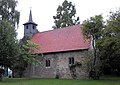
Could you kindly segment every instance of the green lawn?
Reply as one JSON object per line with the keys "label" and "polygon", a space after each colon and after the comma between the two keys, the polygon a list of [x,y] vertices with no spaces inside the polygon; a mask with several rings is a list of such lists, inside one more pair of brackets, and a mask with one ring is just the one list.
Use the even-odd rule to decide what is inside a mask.
{"label": "green lawn", "polygon": [[120,85],[120,77],[110,77],[108,78],[107,78],[99,80],[69,80],[55,79],[4,79],[1,83],[0,81],[0,85]]}

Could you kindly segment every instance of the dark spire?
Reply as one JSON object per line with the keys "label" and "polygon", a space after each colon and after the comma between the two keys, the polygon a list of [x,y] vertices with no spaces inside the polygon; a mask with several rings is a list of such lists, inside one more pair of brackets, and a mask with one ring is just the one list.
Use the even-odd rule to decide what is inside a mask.
{"label": "dark spire", "polygon": [[32,12],[30,8],[30,11],[29,18],[28,22],[24,23],[23,25],[29,24],[33,24],[37,26],[37,24],[33,22],[32,16]]}
{"label": "dark spire", "polygon": [[32,17],[32,13],[30,9],[29,20],[28,22],[33,22]]}

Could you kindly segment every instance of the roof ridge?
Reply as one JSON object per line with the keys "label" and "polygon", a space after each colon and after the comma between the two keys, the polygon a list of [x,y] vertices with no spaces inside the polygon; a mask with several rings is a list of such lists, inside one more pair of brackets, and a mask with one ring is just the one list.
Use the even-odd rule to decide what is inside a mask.
{"label": "roof ridge", "polygon": [[41,33],[50,32],[51,31],[56,31],[64,29],[71,27],[71,28],[75,26],[80,26],[80,24],[76,25],[74,25],[61,28],[56,29],[54,30],[54,29],[41,32],[36,33],[36,34]]}

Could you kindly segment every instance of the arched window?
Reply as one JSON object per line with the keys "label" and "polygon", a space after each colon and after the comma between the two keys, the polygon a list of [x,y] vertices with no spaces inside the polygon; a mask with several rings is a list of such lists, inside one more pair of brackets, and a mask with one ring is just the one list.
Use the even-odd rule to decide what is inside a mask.
{"label": "arched window", "polygon": [[28,29],[28,25],[27,24],[26,29]]}
{"label": "arched window", "polygon": [[33,29],[35,29],[35,26],[33,26]]}
{"label": "arched window", "polygon": [[50,67],[50,60],[46,60],[46,67]]}
{"label": "arched window", "polygon": [[69,64],[72,65],[74,64],[74,57],[69,57]]}

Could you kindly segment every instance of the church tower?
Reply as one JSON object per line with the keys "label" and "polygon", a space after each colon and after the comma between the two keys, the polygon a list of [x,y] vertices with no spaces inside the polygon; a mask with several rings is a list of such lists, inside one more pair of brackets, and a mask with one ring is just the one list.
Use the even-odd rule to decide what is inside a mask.
{"label": "church tower", "polygon": [[28,22],[27,22],[23,24],[24,26],[24,37],[29,38],[27,39],[31,39],[34,34],[38,32],[37,28],[37,24],[33,22],[32,17],[32,13],[30,9],[29,19]]}

